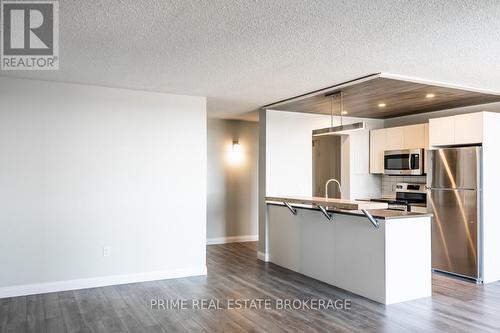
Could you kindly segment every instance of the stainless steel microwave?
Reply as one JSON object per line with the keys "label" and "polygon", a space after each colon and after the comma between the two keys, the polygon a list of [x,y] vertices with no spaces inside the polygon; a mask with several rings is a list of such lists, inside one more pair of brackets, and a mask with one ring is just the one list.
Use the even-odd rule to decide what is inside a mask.
{"label": "stainless steel microwave", "polygon": [[384,152],[384,174],[391,175],[424,175],[424,165],[423,161],[424,155],[424,149],[409,149],[407,150],[392,150]]}

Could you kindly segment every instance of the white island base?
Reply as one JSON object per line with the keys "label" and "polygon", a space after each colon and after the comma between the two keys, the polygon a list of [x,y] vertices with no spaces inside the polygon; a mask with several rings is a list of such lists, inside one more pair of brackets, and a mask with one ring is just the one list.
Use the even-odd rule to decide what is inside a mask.
{"label": "white island base", "polygon": [[267,204],[268,231],[268,257],[270,262],[384,304],[391,304],[431,296],[432,292],[431,259],[431,237],[430,216],[425,214],[418,216],[392,216],[388,218],[377,218],[380,224],[378,229],[373,226],[366,217],[335,212],[330,222],[320,210],[295,207],[298,213],[294,216],[286,206],[271,204]]}

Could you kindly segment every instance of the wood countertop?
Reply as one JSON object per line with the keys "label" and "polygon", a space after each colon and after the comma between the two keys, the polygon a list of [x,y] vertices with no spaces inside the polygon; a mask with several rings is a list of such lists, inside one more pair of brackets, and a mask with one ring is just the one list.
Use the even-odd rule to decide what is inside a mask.
{"label": "wood countertop", "polygon": [[271,197],[266,197],[266,201],[271,202],[286,202],[290,204],[312,205],[319,206],[343,210],[355,210],[386,209],[388,208],[388,204],[384,202],[377,202],[363,201],[349,200],[330,198],[327,199],[323,197],[307,197],[291,196],[275,197],[269,196]]}

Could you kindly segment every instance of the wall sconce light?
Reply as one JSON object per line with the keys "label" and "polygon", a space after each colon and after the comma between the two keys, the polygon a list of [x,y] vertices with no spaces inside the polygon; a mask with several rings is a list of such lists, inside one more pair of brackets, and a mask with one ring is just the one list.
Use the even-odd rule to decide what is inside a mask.
{"label": "wall sconce light", "polygon": [[238,140],[233,140],[231,148],[229,152],[228,158],[229,164],[233,165],[237,165],[242,164],[244,159],[241,145]]}
{"label": "wall sconce light", "polygon": [[242,153],[241,152],[241,145],[240,145],[238,140],[234,140],[232,146],[232,152],[236,154]]}

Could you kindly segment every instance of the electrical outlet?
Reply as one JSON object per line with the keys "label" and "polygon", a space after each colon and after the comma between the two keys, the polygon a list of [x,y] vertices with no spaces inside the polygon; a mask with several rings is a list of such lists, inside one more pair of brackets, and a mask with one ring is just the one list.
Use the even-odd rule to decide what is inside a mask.
{"label": "electrical outlet", "polygon": [[109,246],[104,246],[103,249],[103,257],[110,257],[111,255],[111,247]]}

